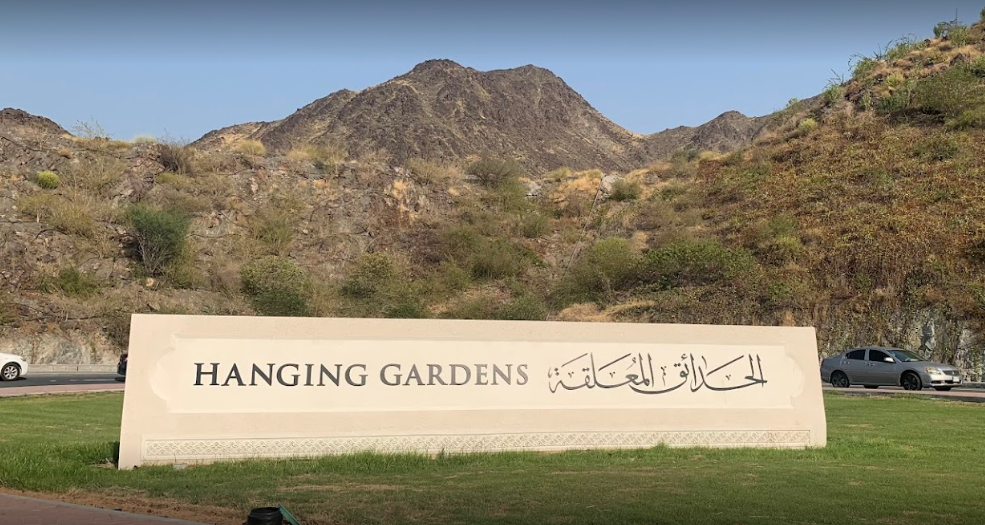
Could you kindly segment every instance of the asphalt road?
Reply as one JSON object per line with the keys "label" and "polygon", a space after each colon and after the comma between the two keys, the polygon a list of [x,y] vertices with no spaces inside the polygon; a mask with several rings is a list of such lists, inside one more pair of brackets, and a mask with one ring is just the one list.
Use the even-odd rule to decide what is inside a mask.
{"label": "asphalt road", "polygon": [[0,381],[0,389],[5,388],[59,385],[89,385],[112,384],[122,384],[116,378],[121,377],[114,373],[94,373],[90,374],[72,373],[64,373],[34,374],[32,373],[27,376],[14,381]]}

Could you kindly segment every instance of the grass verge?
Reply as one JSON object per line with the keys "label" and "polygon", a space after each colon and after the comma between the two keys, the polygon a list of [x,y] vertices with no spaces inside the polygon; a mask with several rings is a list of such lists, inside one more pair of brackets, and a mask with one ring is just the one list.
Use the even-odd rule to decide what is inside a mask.
{"label": "grass verge", "polygon": [[659,448],[617,452],[519,453],[426,457],[364,454],[311,460],[250,461],[177,469],[155,467],[120,473],[112,465],[117,446],[122,395],[108,394],[0,400],[0,488],[75,495],[81,499],[98,494],[100,501],[162,500],[228,511],[227,518],[201,516],[202,521],[233,523],[253,506],[283,503],[307,525],[334,523],[522,524],[643,523],[841,524],[862,522],[903,524],[980,524],[983,508],[980,484],[985,475],[985,405],[903,397],[879,398],[825,393],[830,445],[824,449],[799,451],[683,449]]}

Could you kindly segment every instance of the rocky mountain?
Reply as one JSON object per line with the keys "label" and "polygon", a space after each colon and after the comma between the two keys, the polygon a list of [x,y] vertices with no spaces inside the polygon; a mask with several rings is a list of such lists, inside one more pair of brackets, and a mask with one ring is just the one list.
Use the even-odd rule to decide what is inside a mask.
{"label": "rocky mountain", "polygon": [[694,127],[681,126],[646,136],[641,145],[644,157],[650,159],[661,159],[678,150],[727,152],[747,146],[770,127],[771,119],[767,117],[748,117],[737,111],[729,111],[704,124]]}
{"label": "rocky mountain", "polygon": [[241,124],[210,132],[194,143],[197,147],[211,149],[234,146],[242,140],[259,140],[271,151],[283,153],[299,145],[323,143],[341,144],[357,155],[360,151],[385,150],[397,164],[415,157],[449,160],[487,153],[516,159],[529,168],[544,171],[562,166],[578,169],[631,170],[683,148],[724,151],[747,145],[766,125],[763,119],[749,118],[737,112],[729,112],[700,127],[677,128],[648,136],[633,133],[608,120],[560,78],[548,70],[530,65],[512,69],[483,72],[446,60],[430,60],[419,65],[406,74],[359,92],[342,90],[315,101],[280,121]]}

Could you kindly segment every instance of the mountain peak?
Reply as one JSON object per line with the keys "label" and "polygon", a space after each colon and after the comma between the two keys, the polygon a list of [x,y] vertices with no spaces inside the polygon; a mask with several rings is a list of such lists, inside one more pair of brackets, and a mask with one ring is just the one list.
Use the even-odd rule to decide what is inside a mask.
{"label": "mountain peak", "polygon": [[418,64],[407,74],[415,74],[439,72],[444,73],[455,71],[462,71],[466,69],[465,67],[449,59],[429,59]]}

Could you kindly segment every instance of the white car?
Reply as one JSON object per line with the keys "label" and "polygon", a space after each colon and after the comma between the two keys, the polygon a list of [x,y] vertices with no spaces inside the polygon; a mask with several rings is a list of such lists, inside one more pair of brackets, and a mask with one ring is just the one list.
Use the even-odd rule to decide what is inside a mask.
{"label": "white car", "polygon": [[27,374],[28,370],[28,365],[26,361],[19,356],[11,354],[0,353],[0,381],[13,381]]}

